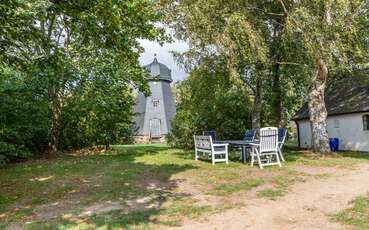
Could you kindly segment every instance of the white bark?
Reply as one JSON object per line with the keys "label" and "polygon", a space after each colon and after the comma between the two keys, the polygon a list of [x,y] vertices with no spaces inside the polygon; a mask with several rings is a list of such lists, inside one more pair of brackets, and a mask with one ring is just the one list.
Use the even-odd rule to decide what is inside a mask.
{"label": "white bark", "polygon": [[323,59],[317,59],[316,63],[317,69],[316,74],[314,78],[313,83],[309,91],[309,101],[308,105],[309,109],[310,119],[312,134],[312,151],[325,154],[330,153],[329,140],[327,128],[327,111],[325,105],[324,94],[326,85],[326,81],[328,73],[327,67]]}

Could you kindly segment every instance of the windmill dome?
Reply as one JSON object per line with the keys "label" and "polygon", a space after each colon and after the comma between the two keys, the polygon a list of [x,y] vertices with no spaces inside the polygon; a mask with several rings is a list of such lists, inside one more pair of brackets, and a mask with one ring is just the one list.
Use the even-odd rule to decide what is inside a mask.
{"label": "windmill dome", "polygon": [[151,79],[149,80],[162,80],[172,82],[171,74],[171,70],[165,65],[159,62],[158,61],[156,57],[155,57],[152,63],[151,63],[143,67],[150,72]]}

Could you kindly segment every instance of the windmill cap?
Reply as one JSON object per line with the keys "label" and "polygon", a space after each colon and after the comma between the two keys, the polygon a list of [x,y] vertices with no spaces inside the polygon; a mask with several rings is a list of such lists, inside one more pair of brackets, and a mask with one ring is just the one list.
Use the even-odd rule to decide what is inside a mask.
{"label": "windmill cap", "polygon": [[158,61],[155,54],[155,57],[153,61],[149,64],[143,67],[150,72],[151,79],[149,80],[162,80],[172,82],[171,74],[171,70],[165,65],[159,62]]}

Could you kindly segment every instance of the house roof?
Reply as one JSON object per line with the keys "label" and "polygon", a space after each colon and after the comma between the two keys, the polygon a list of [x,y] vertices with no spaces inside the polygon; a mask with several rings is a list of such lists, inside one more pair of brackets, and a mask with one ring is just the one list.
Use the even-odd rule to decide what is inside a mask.
{"label": "house roof", "polygon": [[151,77],[150,80],[162,80],[172,82],[171,74],[171,70],[165,65],[159,62],[158,61],[156,57],[155,57],[152,63],[149,64],[143,67],[149,71]]}
{"label": "house roof", "polygon": [[[365,112],[369,111],[369,78],[368,74],[363,76],[351,77],[347,77],[340,80],[335,83],[327,92],[325,96],[325,100],[328,116],[335,115],[356,113],[361,112]],[[306,102],[305,105],[297,112],[293,118],[293,120],[297,120],[308,119],[309,116],[308,106]]]}

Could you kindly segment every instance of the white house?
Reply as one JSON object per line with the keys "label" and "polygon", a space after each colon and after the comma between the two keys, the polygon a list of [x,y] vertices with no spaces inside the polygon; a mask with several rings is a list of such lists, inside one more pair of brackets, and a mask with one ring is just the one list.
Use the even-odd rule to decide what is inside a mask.
{"label": "white house", "polygon": [[[364,77],[347,78],[342,81],[337,82],[333,88],[327,91],[325,98],[326,106],[328,114],[327,123],[328,132],[330,139],[335,137],[339,139],[339,149],[343,150],[360,151],[369,152],[369,76],[362,76]],[[309,119],[309,114],[307,104],[305,104],[296,114],[293,119],[294,119],[297,125],[298,139],[299,146],[303,148],[311,148],[311,127]]]}

